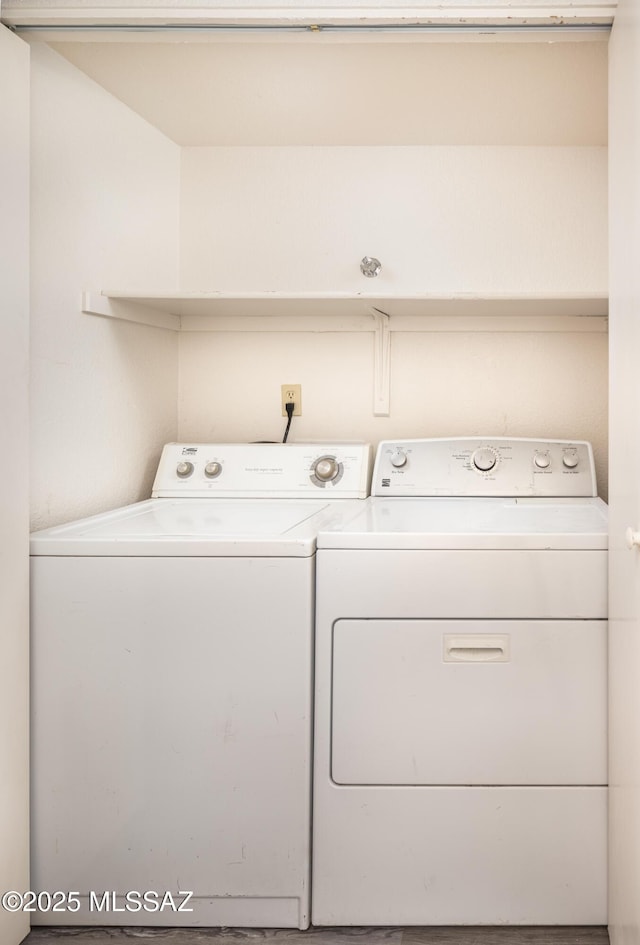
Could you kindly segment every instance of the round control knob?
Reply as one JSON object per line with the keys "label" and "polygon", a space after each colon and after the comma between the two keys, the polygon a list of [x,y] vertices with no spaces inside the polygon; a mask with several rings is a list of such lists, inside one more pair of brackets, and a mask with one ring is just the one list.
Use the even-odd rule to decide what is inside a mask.
{"label": "round control knob", "polygon": [[480,448],[474,452],[472,459],[475,467],[481,471],[489,471],[494,468],[497,462],[497,457],[493,450],[486,448]]}
{"label": "round control knob", "polygon": [[570,469],[573,469],[577,467],[579,463],[579,459],[578,454],[574,452],[575,453],[565,453],[563,457],[563,462],[564,466]]}
{"label": "round control knob", "polygon": [[333,457],[323,457],[316,461],[313,466],[313,471],[317,479],[323,482],[327,482],[335,479],[338,474],[339,469],[339,465]]}
{"label": "round control knob", "polygon": [[397,450],[391,455],[390,459],[391,465],[396,468],[400,468],[404,467],[407,463],[408,459],[407,455],[401,450]]}
{"label": "round control knob", "polygon": [[222,465],[218,462],[214,461],[206,464],[204,472],[207,478],[215,478],[219,476],[222,471]]}
{"label": "round control knob", "polygon": [[191,462],[178,462],[176,469],[176,473],[179,478],[187,478],[193,473],[194,467]]}
{"label": "round control knob", "polygon": [[546,453],[535,453],[534,456],[534,465],[538,468],[542,469],[546,469],[550,466],[551,462],[550,456]]}

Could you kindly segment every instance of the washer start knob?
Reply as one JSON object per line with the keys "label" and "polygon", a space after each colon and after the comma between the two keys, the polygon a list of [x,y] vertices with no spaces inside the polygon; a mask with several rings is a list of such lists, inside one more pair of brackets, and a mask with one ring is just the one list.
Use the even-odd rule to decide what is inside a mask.
{"label": "washer start knob", "polygon": [[490,448],[480,448],[474,452],[472,459],[474,466],[481,471],[490,471],[496,466],[497,460],[496,454]]}
{"label": "washer start knob", "polygon": [[577,452],[571,452],[569,453],[565,453],[563,457],[563,462],[564,466],[570,469],[574,469],[578,466],[579,462],[579,458]]}
{"label": "washer start knob", "polygon": [[222,470],[222,465],[218,462],[214,461],[206,464],[204,471],[206,477],[211,479],[217,477],[221,474]]}
{"label": "washer start knob", "polygon": [[322,457],[313,463],[313,472],[316,478],[323,482],[329,482],[337,477],[339,470],[339,465],[334,457]]}
{"label": "washer start knob", "polygon": [[178,463],[176,467],[176,473],[179,478],[187,478],[193,473],[194,467],[192,463],[183,461]]}

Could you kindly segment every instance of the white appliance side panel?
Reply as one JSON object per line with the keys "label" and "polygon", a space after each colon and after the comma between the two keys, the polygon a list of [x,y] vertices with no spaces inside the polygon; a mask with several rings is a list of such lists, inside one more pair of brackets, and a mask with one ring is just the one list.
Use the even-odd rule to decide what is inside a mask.
{"label": "white appliance side panel", "polygon": [[316,925],[458,925],[467,924],[576,925],[606,925],[606,865],[607,805],[605,788],[450,788],[340,788],[330,784],[325,770],[317,771],[314,799],[314,817],[312,923]]}
{"label": "white appliance side panel", "polygon": [[[126,925],[307,925],[309,894],[311,690],[313,559],[37,558],[33,560],[32,830],[33,889],[56,890],[194,890],[193,914],[126,912]],[[123,913],[90,912],[85,899],[80,913],[35,914],[37,924],[123,924]]]}
{"label": "white appliance side panel", "polygon": [[376,551],[320,549],[317,554],[318,617],[333,619],[350,617],[371,618],[455,618],[607,619],[607,551]]}
{"label": "white appliance side panel", "polygon": [[333,626],[332,671],[332,779],[339,784],[456,785],[607,785],[607,642],[605,621],[339,620]]}

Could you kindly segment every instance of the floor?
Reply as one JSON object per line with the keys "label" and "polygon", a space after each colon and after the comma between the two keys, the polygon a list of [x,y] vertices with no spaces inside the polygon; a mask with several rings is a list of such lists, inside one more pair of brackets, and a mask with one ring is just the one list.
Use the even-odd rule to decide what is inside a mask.
{"label": "floor", "polygon": [[314,928],[303,932],[297,930],[225,929],[77,928],[34,928],[22,945],[243,945],[610,945],[606,927],[519,927],[515,926],[485,927],[433,927]]}

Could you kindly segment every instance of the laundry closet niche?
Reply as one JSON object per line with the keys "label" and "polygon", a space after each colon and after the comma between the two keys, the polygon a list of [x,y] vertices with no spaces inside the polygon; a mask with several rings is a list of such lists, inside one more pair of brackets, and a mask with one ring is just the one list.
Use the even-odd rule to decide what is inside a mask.
{"label": "laundry closet niche", "polygon": [[[606,494],[607,380],[606,33],[461,35],[360,33],[186,36],[131,34],[103,41],[64,34],[33,45],[34,231],[33,523],[39,527],[148,496],[154,463],[164,440],[241,441],[281,437],[280,384],[302,384],[303,413],[291,430],[296,439],[360,439],[484,434],[588,439],[594,443],[601,493]],[[209,313],[171,321],[171,305],[91,304],[108,291],[146,297],[220,293]],[[382,384],[376,354],[381,326],[372,309],[389,316],[388,412],[375,415],[373,394]],[[383,267],[375,280],[363,277],[359,264],[365,254],[378,257]],[[82,315],[81,292],[90,293],[84,308],[123,315],[123,320]],[[72,471],[61,460],[71,449]]]}

